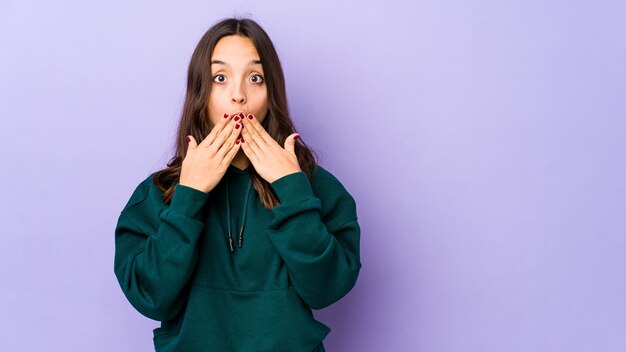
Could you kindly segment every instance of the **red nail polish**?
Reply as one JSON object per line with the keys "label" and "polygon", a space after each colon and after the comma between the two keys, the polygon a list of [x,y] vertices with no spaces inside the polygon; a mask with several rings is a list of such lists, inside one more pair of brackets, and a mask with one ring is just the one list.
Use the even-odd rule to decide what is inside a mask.
{"label": "red nail polish", "polygon": [[299,137],[299,135],[296,135],[294,138],[294,140],[297,140]]}
{"label": "red nail polish", "polygon": [[229,116],[226,112],[223,117],[225,118],[229,118],[227,117]]}
{"label": "red nail polish", "polygon": [[241,143],[244,143],[245,142],[243,137],[241,137]]}
{"label": "red nail polish", "polygon": [[243,118],[246,116],[242,113],[241,113],[238,115],[242,118]]}
{"label": "red nail polish", "polygon": [[239,116],[235,116],[234,121],[239,121],[240,119],[240,117]]}
{"label": "red nail polish", "polygon": [[251,121],[253,119],[253,115],[251,114],[249,114],[248,117]]}
{"label": "red nail polish", "polygon": [[191,140],[191,139],[188,135],[187,137],[187,141],[190,142]]}
{"label": "red nail polish", "polygon": [[235,143],[238,144],[240,143],[240,141],[238,138]]}
{"label": "red nail polish", "polygon": [[235,127],[237,129],[239,129],[241,125],[238,123],[237,123]]}

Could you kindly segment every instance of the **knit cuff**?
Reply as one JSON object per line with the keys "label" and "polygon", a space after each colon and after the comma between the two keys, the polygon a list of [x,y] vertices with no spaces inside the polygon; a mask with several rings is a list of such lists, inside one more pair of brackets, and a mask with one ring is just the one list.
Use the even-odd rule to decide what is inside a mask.
{"label": "knit cuff", "polygon": [[289,174],[276,180],[270,184],[282,204],[297,202],[315,197],[315,195],[306,174],[302,171],[294,173]]}
{"label": "knit cuff", "polygon": [[173,196],[170,205],[170,212],[184,215],[194,219],[200,219],[202,214],[202,210],[209,196],[209,193],[203,192],[194,188],[186,186],[180,184],[176,184]]}

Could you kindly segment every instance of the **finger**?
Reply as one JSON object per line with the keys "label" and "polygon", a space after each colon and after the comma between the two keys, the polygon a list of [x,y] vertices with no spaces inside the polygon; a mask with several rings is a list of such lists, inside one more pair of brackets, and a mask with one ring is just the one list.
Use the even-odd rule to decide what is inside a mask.
{"label": "finger", "polygon": [[254,163],[258,163],[260,159],[259,158],[259,157],[251,147],[251,145],[246,137],[241,138],[242,142],[240,144],[242,149],[248,158]]}
{"label": "finger", "polygon": [[224,128],[216,138],[214,142],[210,145],[211,149],[218,152],[222,146],[228,139],[233,133],[239,134],[241,132],[237,131],[241,128],[241,123],[236,121],[235,119],[240,120],[240,118],[236,116],[235,118],[230,121],[228,125]]}
{"label": "finger", "polygon": [[[247,136],[246,141],[249,141],[251,146],[257,153],[260,158],[263,153],[269,153],[271,146],[266,143],[265,141],[252,126],[250,122],[245,122],[244,127],[242,131],[242,136]],[[278,147],[279,147],[277,143],[273,143]]]}
{"label": "finger", "polygon": [[197,148],[197,143],[194,137],[188,134],[187,139],[188,142],[187,151],[192,150]]}
{"label": "finger", "polygon": [[264,143],[270,144],[275,141],[263,127],[256,117],[255,118],[253,114],[249,114],[245,119],[245,125],[249,126],[249,131],[253,138],[260,139],[256,144],[260,145]]}
{"label": "finger", "polygon": [[284,144],[284,149],[294,155],[295,155],[295,142],[298,137],[299,139],[299,134],[297,133],[295,133],[287,137]]}
{"label": "finger", "polygon": [[241,147],[241,143],[238,142],[239,138],[236,141],[234,146],[228,152],[225,156],[221,164],[222,167],[228,167],[231,163],[234,158]]}
{"label": "finger", "polygon": [[239,123],[238,122],[232,130],[230,135],[224,143],[220,148],[217,153],[220,157],[224,158],[227,154],[236,144],[236,140],[238,140],[240,136],[241,127]]}
{"label": "finger", "polygon": [[[265,149],[262,149],[259,144],[259,139],[254,137],[250,132],[250,124],[247,124],[248,127],[244,127],[242,131],[242,136],[247,144],[248,144],[250,149],[260,158],[263,153],[264,153]],[[263,141],[261,140],[261,144],[264,144]]]}
{"label": "finger", "polygon": [[225,113],[222,118],[211,130],[209,134],[199,145],[207,147],[211,145],[219,135],[228,125],[228,123],[232,121],[232,116]]}

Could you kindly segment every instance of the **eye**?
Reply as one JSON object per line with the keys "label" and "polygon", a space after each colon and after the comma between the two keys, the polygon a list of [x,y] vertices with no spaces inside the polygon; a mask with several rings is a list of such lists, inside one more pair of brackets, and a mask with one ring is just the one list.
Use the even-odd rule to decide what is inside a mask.
{"label": "eye", "polygon": [[255,74],[251,76],[250,79],[253,83],[259,84],[263,83],[264,80],[262,76],[257,74]]}
{"label": "eye", "polygon": [[218,74],[213,77],[213,81],[217,83],[223,83],[225,80],[225,76],[222,74]]}

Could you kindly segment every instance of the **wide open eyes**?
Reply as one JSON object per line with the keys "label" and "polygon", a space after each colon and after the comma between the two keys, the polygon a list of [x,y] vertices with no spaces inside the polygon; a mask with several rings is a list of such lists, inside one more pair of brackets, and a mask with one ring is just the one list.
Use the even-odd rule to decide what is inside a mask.
{"label": "wide open eyes", "polygon": [[257,84],[260,84],[264,82],[264,80],[262,76],[258,74],[254,74],[250,77],[250,81]]}
{"label": "wide open eyes", "polygon": [[[250,81],[255,84],[262,84],[264,81],[264,77],[259,74],[252,74],[249,78]],[[213,82],[220,84],[222,84],[226,82],[226,76],[223,74],[218,74],[213,77]]]}
{"label": "wide open eyes", "polygon": [[226,78],[223,74],[218,74],[213,77],[213,81],[216,83],[224,83]]}

